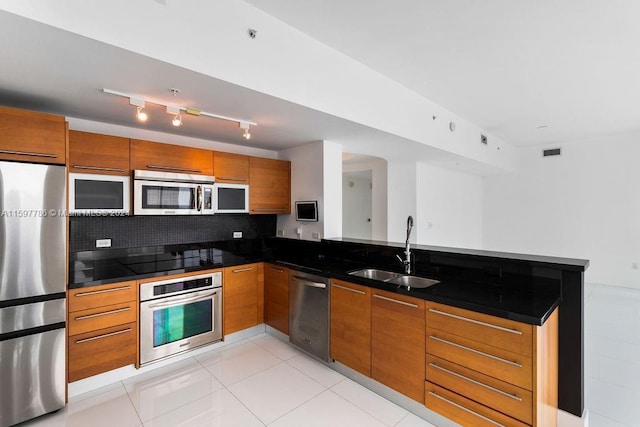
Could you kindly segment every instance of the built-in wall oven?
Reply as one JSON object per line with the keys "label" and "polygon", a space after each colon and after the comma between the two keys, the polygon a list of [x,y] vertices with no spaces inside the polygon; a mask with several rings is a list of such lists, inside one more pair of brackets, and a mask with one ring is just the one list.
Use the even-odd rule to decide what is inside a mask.
{"label": "built-in wall oven", "polygon": [[140,364],[144,365],[200,346],[222,340],[222,272],[217,271],[204,274],[144,283],[140,285]]}

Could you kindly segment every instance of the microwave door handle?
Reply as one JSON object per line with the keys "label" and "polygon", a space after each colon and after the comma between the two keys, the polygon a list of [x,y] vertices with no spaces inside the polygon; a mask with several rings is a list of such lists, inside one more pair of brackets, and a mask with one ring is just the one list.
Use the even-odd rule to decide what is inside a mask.
{"label": "microwave door handle", "polygon": [[203,188],[202,185],[198,185],[197,188],[197,195],[196,199],[197,207],[197,211],[200,212],[202,211],[202,207],[203,197],[202,192]]}

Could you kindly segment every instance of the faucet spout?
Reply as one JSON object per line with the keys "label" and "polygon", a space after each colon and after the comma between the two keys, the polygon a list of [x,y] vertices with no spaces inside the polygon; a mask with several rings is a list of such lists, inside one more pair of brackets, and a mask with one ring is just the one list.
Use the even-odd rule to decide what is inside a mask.
{"label": "faucet spout", "polygon": [[405,258],[403,262],[405,269],[406,274],[411,274],[411,260],[410,241],[410,237],[411,233],[414,223],[413,217],[408,215],[407,222],[407,228],[405,248]]}

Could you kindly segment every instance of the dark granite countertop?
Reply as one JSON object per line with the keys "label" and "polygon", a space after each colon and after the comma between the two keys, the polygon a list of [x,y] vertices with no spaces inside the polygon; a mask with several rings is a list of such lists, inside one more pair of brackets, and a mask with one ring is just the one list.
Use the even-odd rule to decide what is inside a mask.
{"label": "dark granite countertop", "polygon": [[252,263],[262,261],[264,257],[261,241],[244,240],[178,245],[158,246],[124,249],[76,252],[70,254],[69,265],[69,288],[74,289],[131,280],[171,275]]}
{"label": "dark granite countertop", "polygon": [[[352,282],[379,289],[399,293],[534,325],[541,325],[561,302],[561,275],[552,274],[555,268],[585,270],[589,261],[560,258],[413,245],[416,255],[416,276],[432,278],[441,282],[424,289],[414,288],[410,290],[384,282],[353,276],[348,272],[362,268],[377,268],[402,273],[402,265],[396,262],[394,254],[403,244],[346,239],[334,239],[321,242],[284,242],[280,239],[271,240],[271,245],[286,244],[303,245],[301,249],[275,251],[261,239],[179,245],[78,252],[70,254],[69,271],[69,289],[78,288],[144,278],[170,275],[265,261],[273,262],[302,271]],[[448,255],[476,258],[490,261],[495,259],[512,261],[519,265],[516,269],[501,267],[477,269],[475,265],[452,265]],[[337,252],[335,245],[341,245]],[[526,266],[524,271],[519,264]]]}
{"label": "dark granite countertop", "polygon": [[[300,271],[338,279],[370,287],[445,304],[533,325],[542,325],[561,302],[561,292],[559,280],[534,277],[512,278],[517,285],[503,285],[496,283],[476,283],[463,280],[435,278],[441,282],[428,288],[412,288],[408,290],[404,287],[376,280],[368,279],[349,274],[349,272],[363,268],[375,268],[375,266],[340,260],[313,259],[276,260],[275,263]],[[402,274],[400,270],[393,271]],[[425,275],[415,274],[422,277]]]}

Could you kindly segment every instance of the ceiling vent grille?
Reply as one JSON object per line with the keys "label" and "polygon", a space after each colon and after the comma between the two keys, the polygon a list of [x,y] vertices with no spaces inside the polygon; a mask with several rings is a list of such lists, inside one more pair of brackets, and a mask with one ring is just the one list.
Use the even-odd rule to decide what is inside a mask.
{"label": "ceiling vent grille", "polygon": [[559,148],[555,148],[553,149],[547,149],[543,150],[543,157],[556,156],[562,155],[561,154],[561,149]]}

